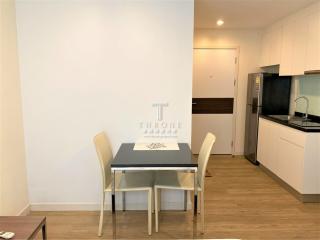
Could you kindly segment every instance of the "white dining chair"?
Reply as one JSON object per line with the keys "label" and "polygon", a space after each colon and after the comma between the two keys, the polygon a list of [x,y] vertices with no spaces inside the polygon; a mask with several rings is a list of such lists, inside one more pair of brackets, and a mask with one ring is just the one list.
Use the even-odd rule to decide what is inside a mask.
{"label": "white dining chair", "polygon": [[[152,231],[152,203],[153,185],[154,181],[153,177],[152,172],[139,172],[129,172],[121,173],[123,172],[116,173],[115,180],[115,191],[118,192],[141,191],[148,191],[148,234],[151,235]],[[100,165],[101,169],[102,179],[102,194],[100,216],[98,233],[98,237],[102,235],[103,223],[104,210],[105,194],[107,192],[111,192],[111,170],[110,166],[113,156],[110,143],[105,133],[101,132],[94,137],[94,142]]]}
{"label": "white dining chair", "polygon": [[[157,233],[159,229],[159,193],[162,189],[169,189],[190,191],[194,191],[194,174],[189,172],[167,171],[157,171],[154,187],[155,198],[154,196],[155,204],[155,228]],[[201,226],[201,232],[204,233],[204,188],[205,174],[207,165],[211,152],[211,150],[215,142],[216,138],[212,133],[207,133],[204,141],[201,147],[198,158],[198,169],[197,176],[198,186],[198,190],[201,194],[200,199],[200,204]]]}

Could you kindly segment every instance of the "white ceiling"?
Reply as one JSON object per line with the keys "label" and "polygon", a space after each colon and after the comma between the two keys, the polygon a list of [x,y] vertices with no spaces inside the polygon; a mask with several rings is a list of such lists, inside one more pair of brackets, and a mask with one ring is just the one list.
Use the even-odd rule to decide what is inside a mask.
{"label": "white ceiling", "polygon": [[222,18],[225,22],[222,28],[243,29],[252,29],[263,28],[284,17],[296,11],[311,4],[316,0],[195,0],[195,28],[218,28],[216,24],[217,19]]}

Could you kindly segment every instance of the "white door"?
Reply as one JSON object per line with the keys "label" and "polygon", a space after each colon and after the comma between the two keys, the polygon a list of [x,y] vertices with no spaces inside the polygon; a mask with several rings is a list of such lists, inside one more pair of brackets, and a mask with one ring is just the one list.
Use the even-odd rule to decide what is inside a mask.
{"label": "white door", "polygon": [[194,49],[193,92],[193,101],[192,108],[193,112],[192,119],[192,151],[194,154],[198,154],[203,140],[207,132],[211,132],[216,135],[217,139],[213,151],[214,154],[232,154],[233,124],[233,113],[235,81],[236,77],[237,51],[236,49]]}

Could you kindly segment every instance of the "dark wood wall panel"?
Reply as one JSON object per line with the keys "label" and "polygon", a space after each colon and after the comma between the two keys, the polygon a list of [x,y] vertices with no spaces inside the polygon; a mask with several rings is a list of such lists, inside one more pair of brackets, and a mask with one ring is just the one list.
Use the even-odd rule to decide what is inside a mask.
{"label": "dark wood wall panel", "polygon": [[232,114],[233,112],[233,107],[234,99],[232,98],[193,98],[192,105],[192,113],[195,114]]}

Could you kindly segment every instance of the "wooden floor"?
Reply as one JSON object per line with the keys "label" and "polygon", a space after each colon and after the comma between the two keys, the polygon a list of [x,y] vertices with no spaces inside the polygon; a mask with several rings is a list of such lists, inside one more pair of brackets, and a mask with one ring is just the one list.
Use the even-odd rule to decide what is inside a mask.
{"label": "wooden floor", "polygon": [[[147,217],[144,211],[136,211],[118,212],[116,220],[116,235],[112,235],[112,218],[110,212],[106,212],[103,239],[111,239],[115,237],[119,239],[190,239],[194,238],[215,239],[233,238],[238,239],[300,239],[304,240],[309,239],[320,240],[320,204],[304,204],[300,202],[259,169],[244,159],[221,156],[216,156],[210,159],[208,168],[213,177],[206,178],[205,214],[206,224],[206,232],[202,236],[196,229],[200,229],[200,218],[198,218],[198,227],[193,222],[192,211],[182,212],[169,211],[160,213],[160,230],[158,234],[154,232],[150,238],[147,234]],[[98,221],[98,212],[33,212],[32,215],[47,215],[48,239],[97,239]]]}

